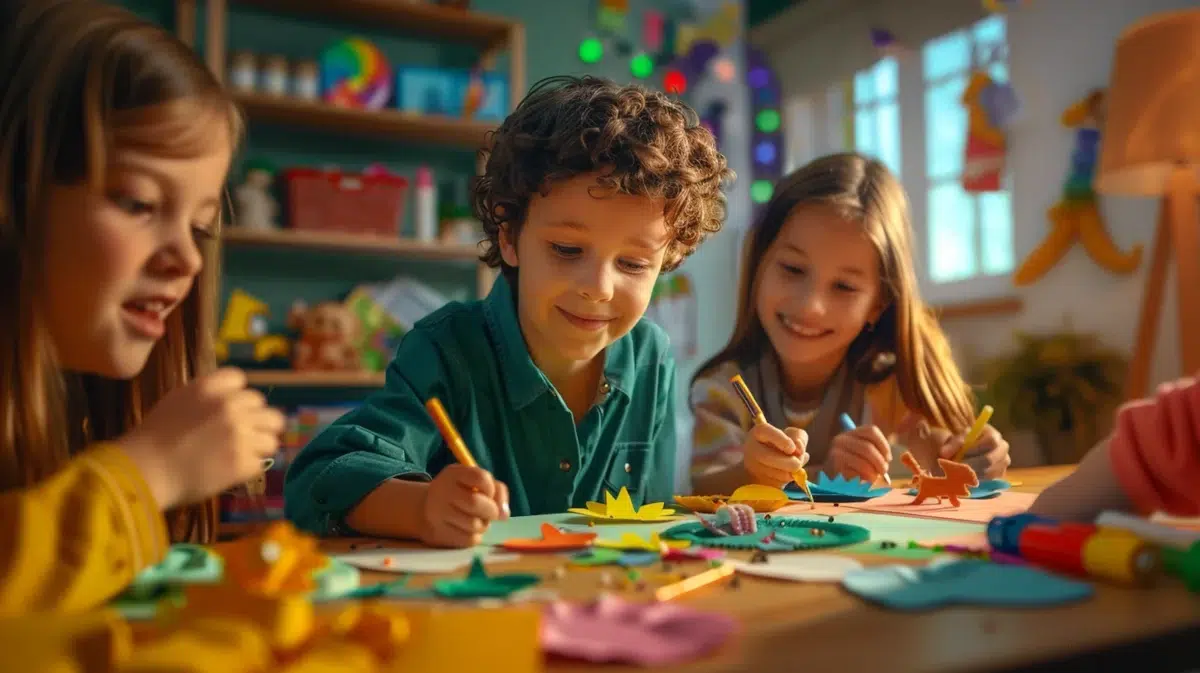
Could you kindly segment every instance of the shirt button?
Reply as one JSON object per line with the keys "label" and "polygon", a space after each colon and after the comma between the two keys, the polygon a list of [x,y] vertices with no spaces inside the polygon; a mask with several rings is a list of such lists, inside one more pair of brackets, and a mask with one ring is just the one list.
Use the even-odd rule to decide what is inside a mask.
{"label": "shirt button", "polygon": [[629,463],[625,463],[624,466],[624,470],[627,474],[631,472],[631,466]]}
{"label": "shirt button", "polygon": [[607,395],[611,391],[611,387],[607,380],[603,380],[600,387],[601,394]]}
{"label": "shirt button", "polygon": [[560,461],[559,467],[561,471],[568,472],[571,468],[571,463],[566,459]]}

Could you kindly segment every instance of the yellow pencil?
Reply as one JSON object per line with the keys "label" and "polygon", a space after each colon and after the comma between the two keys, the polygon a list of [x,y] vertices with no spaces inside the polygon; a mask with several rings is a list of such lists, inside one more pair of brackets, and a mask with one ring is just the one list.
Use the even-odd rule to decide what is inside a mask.
{"label": "yellow pencil", "polygon": [[993,413],[993,407],[985,404],[972,426],[965,437],[962,445],[954,457],[954,462],[960,462],[964,456],[977,442]]}
{"label": "yellow pencil", "polygon": [[452,453],[458,462],[468,467],[476,467],[477,465],[461,436],[456,429],[438,398],[434,397],[428,400],[425,405],[427,410],[430,414]]}
{"label": "yellow pencil", "polygon": [[723,563],[722,565],[714,567],[678,582],[660,587],[655,592],[655,600],[660,601],[667,601],[678,597],[684,594],[714,583],[732,575],[736,569],[732,563]]}
{"label": "yellow pencil", "polygon": [[[731,383],[754,419],[757,424],[767,424],[767,419],[740,374],[735,374],[731,379]],[[793,480],[807,495],[811,504],[815,507],[815,503],[813,499],[809,485],[806,471],[802,467],[791,474]]]}

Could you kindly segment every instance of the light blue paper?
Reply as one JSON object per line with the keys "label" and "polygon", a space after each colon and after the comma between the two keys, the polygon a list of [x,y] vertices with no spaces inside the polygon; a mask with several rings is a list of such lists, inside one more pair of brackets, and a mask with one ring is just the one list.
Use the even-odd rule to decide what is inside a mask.
{"label": "light blue paper", "polygon": [[[809,481],[808,485],[816,502],[861,502],[885,495],[890,491],[890,487],[876,487],[857,477],[847,480],[843,475],[839,474],[832,478],[827,477],[824,473],[819,473],[816,479]],[[794,483],[790,483],[783,489],[790,499],[795,500],[808,501],[808,496]]]}
{"label": "light blue paper", "polygon": [[974,559],[939,559],[925,566],[895,565],[873,566],[849,572],[843,579],[843,586],[850,592],[867,600],[895,610],[916,611],[958,605],[1017,607],[1036,607],[1064,604],[1085,599],[1093,595],[1095,589],[1088,583],[1054,575],[1033,566],[1000,564]]}

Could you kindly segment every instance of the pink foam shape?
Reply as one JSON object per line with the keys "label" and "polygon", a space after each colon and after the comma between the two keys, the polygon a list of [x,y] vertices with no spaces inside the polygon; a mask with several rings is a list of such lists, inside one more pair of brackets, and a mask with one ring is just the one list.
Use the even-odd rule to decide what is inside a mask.
{"label": "pink foam shape", "polygon": [[578,604],[561,601],[553,602],[546,606],[540,632],[543,650],[549,654],[599,663],[603,662],[639,665],[662,665],[692,660],[719,648],[737,629],[737,621],[728,615],[699,611],[675,602],[632,602],[607,594],[592,603]]}

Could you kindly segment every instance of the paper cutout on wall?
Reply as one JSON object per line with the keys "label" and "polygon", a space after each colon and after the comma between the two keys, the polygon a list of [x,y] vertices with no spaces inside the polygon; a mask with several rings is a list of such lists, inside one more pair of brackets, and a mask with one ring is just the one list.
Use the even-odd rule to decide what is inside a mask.
{"label": "paper cutout on wall", "polygon": [[891,57],[902,58],[911,53],[910,49],[898,41],[894,34],[890,30],[882,28],[871,28],[870,33],[872,44],[879,54],[881,58]]}
{"label": "paper cutout on wall", "polygon": [[970,193],[992,192],[1001,191],[1006,162],[1006,138],[1003,129],[995,123],[983,101],[984,91],[994,86],[994,82],[986,72],[976,71],[970,77],[960,100],[967,110],[968,118],[964,163],[961,182],[964,190]]}
{"label": "paper cutout on wall", "polygon": [[981,3],[984,10],[993,13],[1004,13],[1010,9],[1014,9],[1021,5],[1026,5],[1030,4],[1031,0],[982,0]]}
{"label": "paper cutout on wall", "polygon": [[466,577],[459,579],[438,579],[433,582],[433,589],[439,596],[458,599],[475,598],[504,598],[515,592],[532,586],[541,580],[536,574],[515,573],[488,575],[480,558],[476,557],[473,562]]}
{"label": "paper cutout on wall", "polygon": [[695,42],[702,40],[714,42],[722,48],[728,48],[734,43],[740,31],[739,4],[734,2],[724,2],[719,10],[713,13],[701,23],[683,23],[678,26],[678,34],[676,40],[676,54],[681,56],[687,53]]}
{"label": "paper cutout on wall", "polygon": [[556,602],[547,606],[542,619],[541,640],[544,651],[549,654],[602,663],[620,663],[644,666],[663,666],[695,659],[722,646],[735,630],[737,623],[733,617],[719,613],[700,612],[677,601],[661,602],[631,602],[612,595],[604,595],[595,602],[586,604]]}
{"label": "paper cutout on wall", "polygon": [[677,271],[667,275],[660,276],[654,286],[650,303],[645,313],[646,317],[667,332],[672,347],[678,361],[688,361],[696,356],[698,345],[698,310],[697,299],[691,277],[685,272]]}
{"label": "paper cutout on wall", "polygon": [[925,566],[893,565],[875,566],[849,572],[843,580],[843,586],[849,591],[865,599],[895,610],[919,610],[958,605],[1021,607],[1049,606],[1080,601],[1093,595],[1095,589],[1088,583],[1053,575],[1033,566],[1000,564],[971,559],[940,558]]}
{"label": "paper cutout on wall", "polygon": [[792,555],[769,555],[765,562],[757,563],[742,561],[733,561],[735,567],[739,573],[765,578],[804,582],[840,582],[848,572],[863,568],[862,563],[850,557],[830,554],[812,554]]}
{"label": "paper cutout on wall", "polygon": [[605,503],[587,502],[587,508],[570,508],[568,512],[596,519],[612,521],[635,522],[645,522],[668,521],[675,518],[675,510],[664,506],[664,503],[647,503],[638,508],[633,505],[632,500],[626,488],[622,487],[617,496],[613,496],[611,492],[605,491]]}
{"label": "paper cutout on wall", "polygon": [[1140,264],[1143,248],[1141,244],[1134,245],[1128,253],[1121,251],[1112,240],[1101,216],[1093,183],[1099,157],[1103,123],[1105,92],[1097,88],[1064,111],[1060,123],[1075,132],[1075,140],[1067,175],[1059,201],[1049,209],[1050,231],[1040,244],[1026,257],[1013,275],[1013,283],[1018,286],[1029,285],[1039,280],[1059,263],[1076,241],[1081,242],[1089,256],[1095,263],[1111,273],[1125,275],[1133,272]]}

